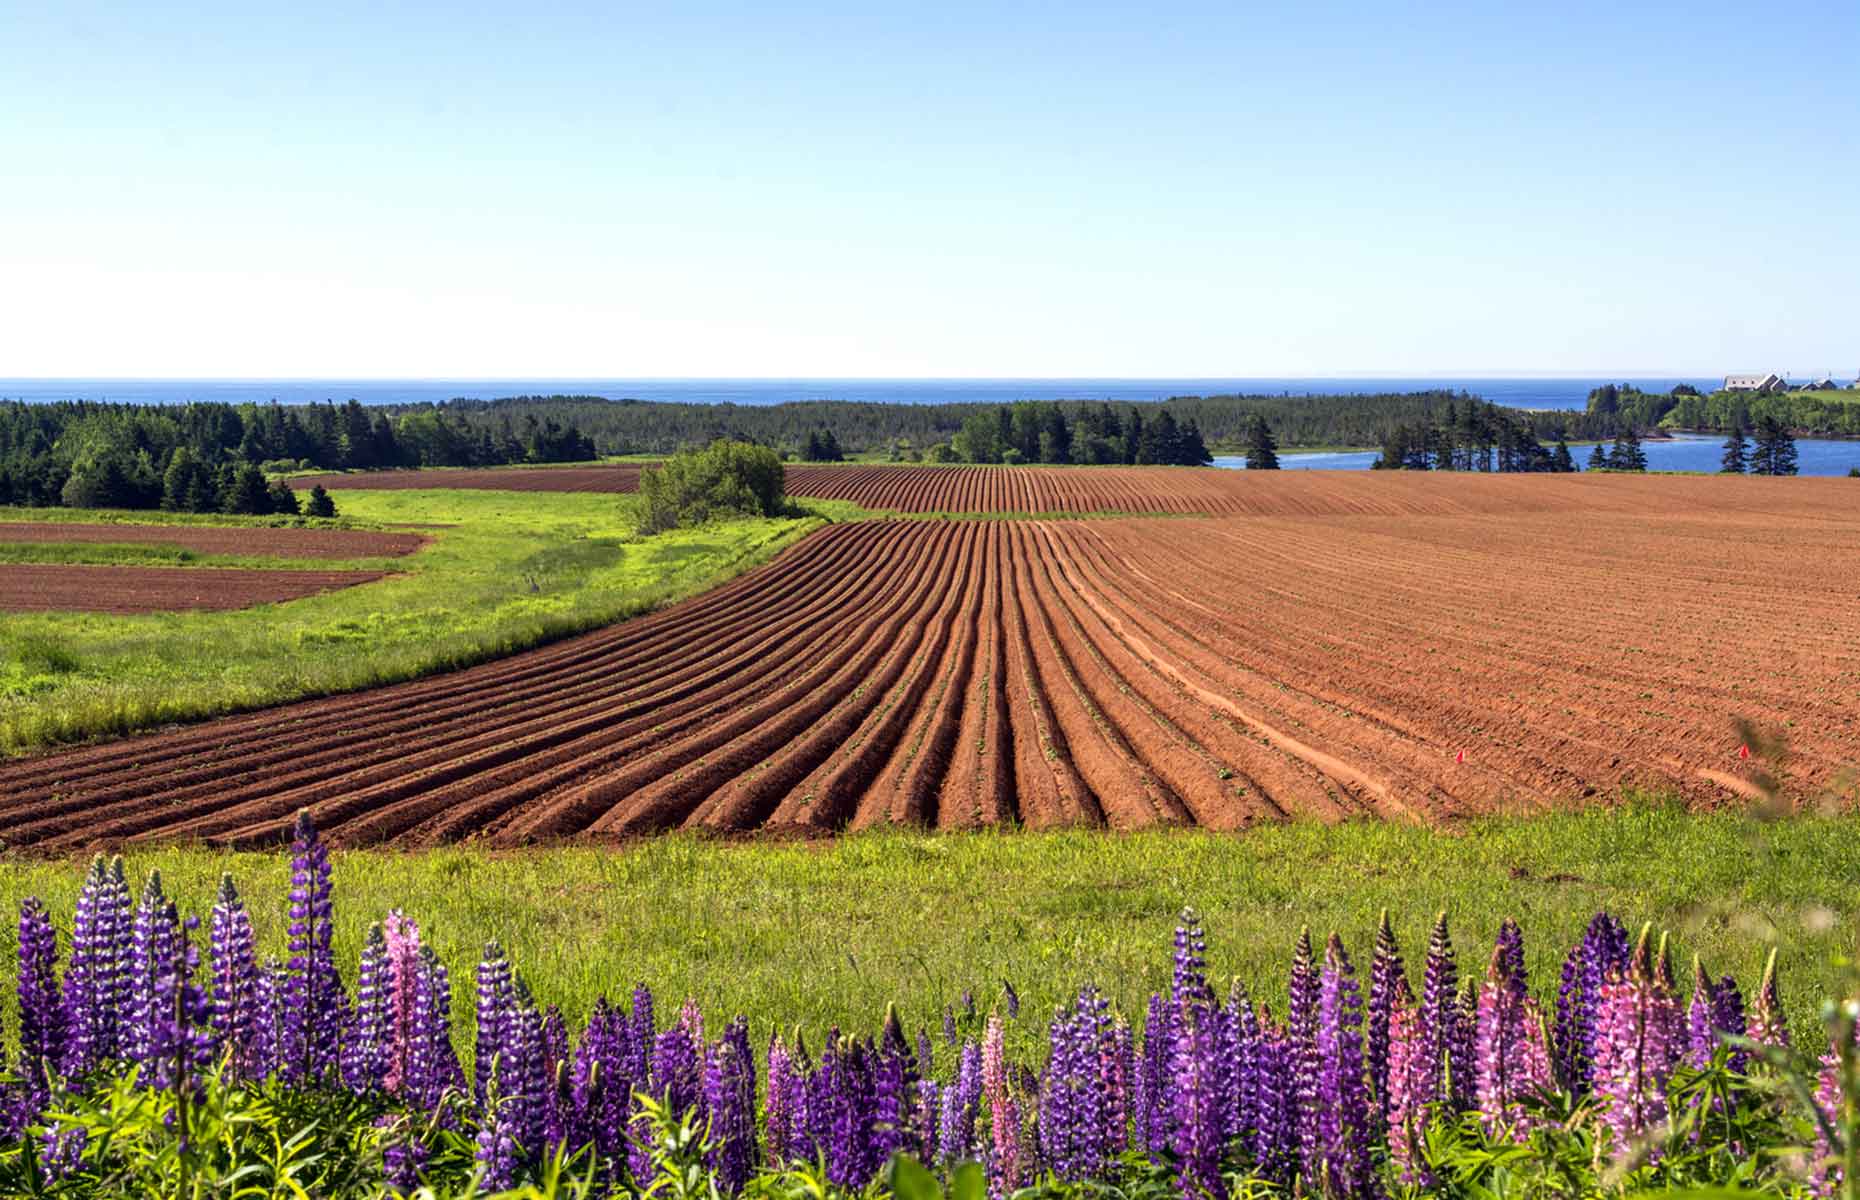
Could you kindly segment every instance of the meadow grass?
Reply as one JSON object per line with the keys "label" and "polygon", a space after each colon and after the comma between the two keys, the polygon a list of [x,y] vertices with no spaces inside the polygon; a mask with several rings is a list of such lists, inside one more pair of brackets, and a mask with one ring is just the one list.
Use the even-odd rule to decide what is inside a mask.
{"label": "meadow grass", "polygon": [[[854,506],[795,502],[783,519],[725,521],[646,539],[632,533],[631,498],[579,493],[443,490],[342,492],[340,503],[351,524],[368,528],[396,522],[436,525],[430,544],[406,558],[316,564],[320,569],[365,564],[395,571],[383,580],[282,603],[229,612],[179,612],[129,616],[70,612],[10,614],[0,626],[0,752],[17,752],[53,743],[127,733],[153,726],[402,680],[475,663],[629,617],[686,598],[766,560],[822,522],[859,512]],[[92,546],[71,561],[129,561]],[[65,519],[91,521],[100,514],[70,510]]]}
{"label": "meadow grass", "polygon": [[[830,1025],[871,1030],[894,999],[911,1024],[933,1023],[969,989],[984,1015],[1011,981],[1024,1006],[1014,1034],[1027,1049],[1056,1005],[1089,980],[1138,1023],[1147,994],[1167,984],[1172,930],[1183,905],[1196,906],[1207,926],[1211,974],[1223,991],[1235,976],[1282,1009],[1286,966],[1301,925],[1319,940],[1335,929],[1366,971],[1378,911],[1387,906],[1416,979],[1434,914],[1448,912],[1464,976],[1481,974],[1501,919],[1521,921],[1534,990],[1553,996],[1562,956],[1597,909],[1673,932],[1677,970],[1689,991],[1691,954],[1754,989],[1770,946],[1780,946],[1784,998],[1799,1037],[1810,1038],[1818,1002],[1836,982],[1835,957],[1852,949],[1860,889],[1852,819],[1813,816],[1772,823],[1639,801],[1575,814],[1483,820],[1453,832],[1382,823],[1266,825],[1236,836],[1199,831],[1003,833],[871,832],[818,843],[727,843],[675,836],[617,848],[577,846],[523,851],[339,852],[334,856],[338,955],[350,980],[368,924],[398,906],[416,918],[451,970],[458,1004],[466,1004],[483,942],[496,936],[541,997],[579,1020],[598,995],[622,998],[642,979],[669,1005],[695,995],[711,1013],[750,1016],[760,1042],[776,1024],[804,1026],[811,1040]],[[206,916],[220,871],[232,871],[252,912],[263,952],[283,952],[289,856],[172,847],[129,854],[132,886],[155,867],[184,911]],[[67,929],[82,870],[80,862],[0,858],[0,912],[36,893]]]}

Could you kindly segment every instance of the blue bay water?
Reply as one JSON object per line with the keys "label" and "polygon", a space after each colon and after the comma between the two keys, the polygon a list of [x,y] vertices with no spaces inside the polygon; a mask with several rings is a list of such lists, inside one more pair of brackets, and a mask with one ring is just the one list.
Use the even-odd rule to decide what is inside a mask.
{"label": "blue bay water", "polygon": [[[1721,456],[1723,439],[1716,436],[1677,435],[1671,439],[1648,439],[1641,442],[1651,471],[1717,472]],[[1860,441],[1800,439],[1797,443],[1799,474],[1816,476],[1844,476],[1860,464]],[[1280,461],[1283,469],[1368,470],[1379,455],[1373,452],[1344,452],[1340,453],[1283,454]],[[1244,458],[1235,456],[1216,456],[1215,466],[1244,469]],[[1588,459],[1589,446],[1571,447],[1579,467]]]}
{"label": "blue bay water", "polygon": [[1671,378],[1390,377],[1215,377],[1157,379],[1071,378],[1031,379],[489,379],[346,380],[234,379],[0,379],[0,399],[35,401],[94,400],[127,403],[179,403],[190,401],[307,403],[356,399],[365,404],[437,402],[453,398],[490,399],[519,395],[572,394],[671,402],[759,405],[815,400],[893,403],[1010,403],[1017,400],[1103,400],[1129,402],[1218,394],[1325,395],[1435,390],[1465,391],[1501,405],[1536,408],[1581,409],[1590,390],[1604,382],[1628,383],[1662,392],[1683,381],[1707,391],[1722,380]]}

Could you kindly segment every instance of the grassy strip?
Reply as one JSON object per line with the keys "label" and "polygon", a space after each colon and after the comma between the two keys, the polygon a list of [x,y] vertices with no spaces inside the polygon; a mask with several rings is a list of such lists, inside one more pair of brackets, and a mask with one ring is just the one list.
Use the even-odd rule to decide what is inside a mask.
{"label": "grassy strip", "polygon": [[251,569],[368,570],[392,571],[405,568],[411,560],[403,556],[367,557],[351,559],[301,558],[260,555],[236,555],[207,553],[180,546],[142,543],[59,542],[0,543],[0,564],[53,564],[210,567]]}
{"label": "grassy strip", "polygon": [[[642,540],[632,533],[628,499],[594,494],[425,490],[343,493],[344,512],[369,524],[418,522],[447,524],[421,552],[392,561],[393,578],[279,604],[229,612],[122,616],[74,613],[11,614],[0,625],[0,753],[18,751],[403,680],[485,660],[646,612],[697,593],[766,560],[827,519],[858,509],[799,502],[785,520],[737,520]],[[67,520],[94,520],[96,513],[72,513]]]}
{"label": "grassy strip", "polygon": [[[1121,1012],[1140,1018],[1142,999],[1167,983],[1172,926],[1183,904],[1196,905],[1207,924],[1211,973],[1222,985],[1237,975],[1281,1011],[1291,945],[1303,923],[1318,937],[1337,929],[1365,971],[1378,911],[1386,905],[1416,977],[1434,913],[1450,913],[1463,976],[1481,974],[1502,917],[1522,922],[1534,991],[1553,997],[1562,956],[1597,908],[1673,930],[1676,962],[1688,986],[1691,954],[1753,989],[1770,945],[1780,945],[1785,1001],[1800,1036],[1808,1037],[1818,1001],[1834,983],[1833,956],[1852,948],[1860,881],[1851,820],[1819,817],[1767,824],[1734,814],[1690,815],[1675,807],[1639,802],[1612,809],[1476,823],[1457,833],[1378,823],[1272,825],[1237,836],[1196,831],[924,834],[892,830],[809,844],[732,844],[672,836],[617,850],[583,847],[491,854],[463,848],[426,853],[352,852],[335,855],[338,945],[345,973],[352,973],[367,924],[397,905],[417,918],[453,972],[455,996],[465,998],[483,941],[497,936],[541,997],[578,1019],[598,995],[621,996],[643,978],[670,1004],[687,994],[754,1020],[758,1045],[776,1022],[802,1024],[813,1037],[830,1024],[871,1029],[894,998],[911,1022],[933,1022],[969,988],[985,1013],[1011,980],[1024,1005],[1014,1036],[1025,1044],[1043,1035],[1043,1018],[1084,980],[1103,986]],[[130,855],[134,876],[158,867],[184,911],[206,914],[220,870],[232,870],[252,909],[264,950],[283,951],[289,881],[286,856],[172,848]],[[68,923],[82,868],[75,862],[0,861],[0,912],[37,893]]]}

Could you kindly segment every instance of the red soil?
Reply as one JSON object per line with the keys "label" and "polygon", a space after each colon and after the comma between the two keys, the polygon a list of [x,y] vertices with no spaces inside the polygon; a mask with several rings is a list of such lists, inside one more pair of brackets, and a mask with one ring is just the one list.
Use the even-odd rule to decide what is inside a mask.
{"label": "red soil", "polygon": [[78,543],[154,545],[170,546],[205,554],[342,559],[407,555],[420,548],[428,539],[417,534],[332,529],[136,524],[79,524],[50,521],[36,522],[0,522],[0,543]]}
{"label": "red soil", "polygon": [[826,831],[884,823],[1237,827],[1289,816],[1447,821],[1479,813],[1569,806],[1627,783],[1673,790],[1702,805],[1744,793],[1734,718],[1788,735],[1787,793],[1803,800],[1838,786],[1860,755],[1860,523],[1846,480],[1405,479],[1285,475],[1278,506],[1339,514],[1186,520],[872,522],[823,528],[774,562],[702,597],[634,621],[458,673],[0,765],[0,839],[55,851],[147,838],[257,845],[281,840],[294,809],[308,806],[339,843],[422,845],[471,838],[499,846],[569,837],[620,838],[681,826],[723,831]]}
{"label": "red soil", "polygon": [[49,564],[0,564],[0,612],[71,611],[129,614],[195,609],[226,610],[295,599],[315,593],[382,579],[383,572],[237,569]]}

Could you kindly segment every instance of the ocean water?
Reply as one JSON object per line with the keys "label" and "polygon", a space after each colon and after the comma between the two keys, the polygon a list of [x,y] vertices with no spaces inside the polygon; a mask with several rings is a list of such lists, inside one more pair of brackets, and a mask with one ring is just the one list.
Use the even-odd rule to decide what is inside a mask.
{"label": "ocean water", "polygon": [[[1642,444],[1651,471],[1717,472],[1721,458],[1723,438],[1715,436],[1679,435],[1671,439],[1644,440]],[[1797,440],[1799,474],[1817,476],[1844,476],[1860,465],[1860,440]],[[1379,455],[1373,452],[1335,452],[1307,454],[1288,453],[1281,456],[1282,469],[1368,470]],[[1244,470],[1244,458],[1234,456],[1216,456],[1215,466]],[[1589,446],[1572,446],[1572,453],[1580,467],[1591,453]],[[1856,497],[1860,499],[1860,481],[1856,481]]]}
{"label": "ocean water", "polygon": [[1717,379],[1654,378],[1410,377],[1256,378],[1252,377],[1155,379],[1069,378],[1039,379],[439,379],[396,380],[210,379],[0,379],[0,400],[52,401],[85,399],[130,403],[178,403],[192,400],[294,404],[355,399],[365,404],[435,402],[456,398],[486,399],[529,394],[576,394],[658,401],[758,405],[814,400],[923,403],[1080,399],[1130,402],[1215,394],[1337,394],[1433,390],[1465,391],[1504,406],[1581,410],[1591,389],[1605,382],[1626,383],[1661,392],[1683,381],[1705,390],[1720,385]]}

